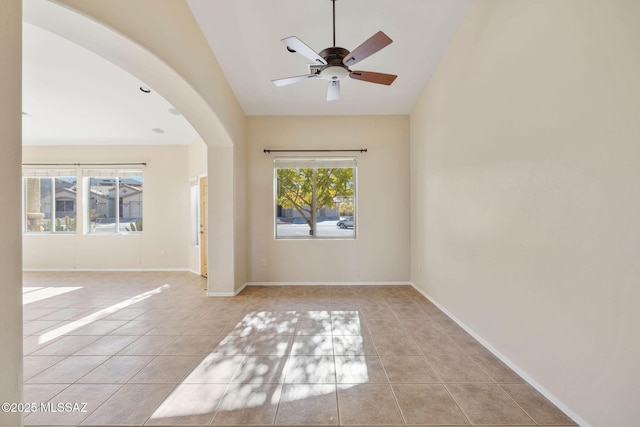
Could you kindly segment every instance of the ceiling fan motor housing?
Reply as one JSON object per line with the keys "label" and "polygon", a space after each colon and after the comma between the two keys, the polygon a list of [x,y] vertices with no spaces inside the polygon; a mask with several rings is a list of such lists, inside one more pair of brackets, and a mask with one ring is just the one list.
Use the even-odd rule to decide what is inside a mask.
{"label": "ceiling fan motor housing", "polygon": [[339,47],[329,47],[318,53],[328,63],[321,68],[318,74],[322,78],[326,80],[339,80],[349,75],[349,70],[342,62],[345,57],[350,53],[349,50]]}

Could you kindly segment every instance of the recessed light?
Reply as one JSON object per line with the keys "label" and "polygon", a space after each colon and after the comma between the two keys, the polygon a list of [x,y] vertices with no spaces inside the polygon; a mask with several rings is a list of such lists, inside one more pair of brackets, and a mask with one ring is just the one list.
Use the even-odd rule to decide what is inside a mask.
{"label": "recessed light", "polygon": [[140,86],[139,89],[141,91],[144,93],[150,93],[151,91],[151,89],[149,87],[145,86]]}
{"label": "recessed light", "polygon": [[163,134],[165,131],[163,129],[159,128],[153,128],[152,131],[159,134]]}
{"label": "recessed light", "polygon": [[174,108],[170,108],[169,110],[168,108],[168,112],[171,114],[176,115],[181,115],[181,114],[178,110]]}

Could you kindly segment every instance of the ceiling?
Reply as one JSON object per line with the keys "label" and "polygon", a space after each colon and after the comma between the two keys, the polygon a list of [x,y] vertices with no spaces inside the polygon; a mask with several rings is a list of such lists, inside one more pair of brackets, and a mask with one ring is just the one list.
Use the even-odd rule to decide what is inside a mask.
{"label": "ceiling", "polygon": [[355,65],[351,69],[397,74],[399,78],[390,86],[362,82],[347,78],[341,82],[341,100],[326,102],[328,81],[315,79],[280,88],[272,84],[273,79],[307,74],[310,61],[299,54],[288,52],[281,39],[294,35],[318,52],[332,45],[332,4],[330,0],[187,0],[246,115],[366,115],[409,114],[466,13],[472,0],[336,0],[336,45],[352,50],[378,31],[382,29],[394,42],[370,57]]}
{"label": "ceiling", "polygon": [[[366,115],[409,114],[466,13],[471,0],[336,0],[336,45],[352,50],[380,29],[393,39],[392,44],[351,68],[355,69],[395,74],[399,76],[390,87],[348,79],[341,82],[341,100],[326,102],[327,81],[319,79],[277,88],[270,80],[308,73],[309,60],[298,54],[288,52],[280,39],[294,35],[317,51],[332,45],[332,9],[330,0],[187,0],[192,11],[246,115]],[[109,145],[148,144],[161,145],[188,144],[198,138],[197,133],[183,116],[156,92],[143,93],[140,89],[145,83],[98,55],[60,36],[24,21],[23,49],[23,144],[28,145]],[[44,3],[25,2],[26,14],[34,14],[33,9]]]}
{"label": "ceiling", "polygon": [[145,93],[140,90],[144,83],[117,66],[79,45],[30,23],[23,22],[23,145],[161,145],[189,144],[198,138],[198,134],[184,117],[156,92]]}

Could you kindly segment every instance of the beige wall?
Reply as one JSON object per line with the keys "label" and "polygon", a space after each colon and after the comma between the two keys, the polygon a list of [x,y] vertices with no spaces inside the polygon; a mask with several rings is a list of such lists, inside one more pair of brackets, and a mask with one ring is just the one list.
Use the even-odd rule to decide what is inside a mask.
{"label": "beige wall", "polygon": [[[408,116],[300,117],[252,117],[248,118],[249,222],[249,252],[248,281],[253,282],[404,282],[409,281],[409,178],[408,139],[409,125]],[[358,238],[354,240],[274,240],[273,156],[263,153],[264,148],[279,149],[351,149],[368,148],[368,153],[347,153],[357,157],[357,204]]]}
{"label": "beige wall", "polygon": [[487,0],[475,2],[411,116],[412,252],[412,280],[418,286],[503,355],[586,426],[637,426],[640,389],[640,343],[638,339],[640,278],[640,166],[640,78],[640,2],[634,1],[565,0],[561,1]]}
{"label": "beige wall", "polygon": [[[188,269],[189,232],[190,228],[188,170],[188,146],[80,146],[32,147],[23,148],[24,163],[72,163],[147,162],[143,168],[143,206],[144,228],[142,234],[110,235],[84,234],[81,226],[73,235],[47,234],[24,234],[24,269],[64,270],[83,269],[107,270],[112,269],[140,269],[144,270],[161,269]],[[83,219],[82,205],[79,204],[79,215]]]}
{"label": "beige wall", "polygon": [[[0,175],[0,206],[4,207],[0,212],[0,339],[2,346],[0,353],[0,402],[22,402],[22,283],[20,213],[19,208],[7,209],[16,206],[16,201],[21,199],[20,191],[21,135],[21,68],[22,2],[17,0],[0,0],[0,77]],[[0,426],[22,426],[22,414],[0,411]]]}

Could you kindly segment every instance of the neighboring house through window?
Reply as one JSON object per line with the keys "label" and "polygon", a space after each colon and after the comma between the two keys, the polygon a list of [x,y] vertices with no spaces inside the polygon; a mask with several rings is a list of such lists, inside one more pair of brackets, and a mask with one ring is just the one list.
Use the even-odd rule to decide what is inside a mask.
{"label": "neighboring house through window", "polygon": [[24,189],[24,202],[23,206],[24,218],[24,232],[29,233],[66,233],[76,231],[77,217],[77,179],[75,170],[53,169],[27,169],[23,171]]}
{"label": "neighboring house through window", "polygon": [[90,169],[84,171],[87,193],[86,214],[87,222],[86,233],[107,234],[127,232],[139,232],[143,230],[142,212],[143,190],[143,179],[141,170],[112,170]]}

